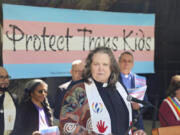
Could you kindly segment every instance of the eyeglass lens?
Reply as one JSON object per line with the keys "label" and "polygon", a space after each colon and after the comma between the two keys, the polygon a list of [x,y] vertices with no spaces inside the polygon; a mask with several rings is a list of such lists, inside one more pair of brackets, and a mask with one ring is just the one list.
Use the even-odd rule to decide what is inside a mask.
{"label": "eyeglass lens", "polygon": [[39,90],[38,93],[42,94],[43,92],[47,94],[47,90]]}

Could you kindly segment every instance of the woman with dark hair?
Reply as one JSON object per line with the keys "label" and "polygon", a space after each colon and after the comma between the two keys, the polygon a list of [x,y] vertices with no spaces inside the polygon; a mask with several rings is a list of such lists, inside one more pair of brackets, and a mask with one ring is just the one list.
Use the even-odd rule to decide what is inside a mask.
{"label": "woman with dark hair", "polygon": [[[131,103],[127,101],[127,93],[123,86],[118,82],[119,70],[118,65],[111,50],[106,47],[100,47],[90,52],[86,60],[85,68],[83,72],[83,76],[84,82],[81,82],[73,86],[65,96],[62,105],[60,116],[60,130],[63,135],[77,135],[75,134],[82,135],[96,135],[100,134],[109,135],[125,135],[132,121],[132,112]],[[139,130],[132,133],[138,135],[146,135],[146,133],[141,130]]]}
{"label": "woman with dark hair", "polygon": [[23,98],[18,109],[17,116],[14,129],[12,133],[12,135],[41,135],[39,131],[41,129],[48,128],[46,127],[52,126],[53,122],[52,112],[51,111],[47,98],[47,92],[48,86],[43,80],[37,79],[35,79],[28,82],[27,83],[25,89]]}
{"label": "woman with dark hair", "polygon": [[167,90],[167,98],[163,100],[163,101],[160,106],[159,113],[160,111],[159,115],[159,118],[161,126],[163,127],[167,126],[171,126],[180,125],[180,75],[174,75],[171,79],[171,81],[168,89]]}

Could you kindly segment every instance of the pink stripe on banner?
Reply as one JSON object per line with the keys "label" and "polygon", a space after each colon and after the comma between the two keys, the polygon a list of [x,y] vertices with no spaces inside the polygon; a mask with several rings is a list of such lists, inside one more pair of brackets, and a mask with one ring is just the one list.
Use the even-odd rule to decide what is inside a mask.
{"label": "pink stripe on banner", "polygon": [[128,37],[143,37],[142,32],[139,31],[140,28],[143,32],[145,37],[154,37],[154,27],[152,26],[131,26],[113,25],[93,24],[82,24],[62,23],[58,23],[40,22],[26,21],[8,20],[4,20],[4,35],[7,30],[8,32],[8,34],[12,34],[12,27],[8,26],[11,25],[13,25],[11,24],[18,26],[25,34],[32,35],[36,34],[38,35],[42,35],[43,31],[43,28],[46,27],[46,35],[58,35],[56,36],[66,35],[67,28],[69,28],[69,34],[75,36],[83,36],[83,32],[78,32],[77,28],[78,29],[83,29],[85,28],[93,31],[91,35],[89,32],[86,32],[86,36],[96,36],[115,37],[113,36],[123,37],[123,32],[124,28],[126,30],[125,35],[127,36],[130,32],[132,29],[133,33]]}
{"label": "pink stripe on banner", "polygon": [[[133,54],[135,62],[136,61],[154,61],[154,50],[150,50],[152,51],[140,51],[130,52]],[[118,58],[122,52],[125,52],[123,51],[119,51],[117,52],[118,51],[114,52],[115,57],[118,59]]]}
{"label": "pink stripe on banner", "polygon": [[[32,64],[39,63],[37,64],[46,63],[70,63],[74,60],[79,59],[85,60],[89,52],[90,51],[68,51],[70,52],[64,51],[55,51],[57,52],[49,51],[21,51],[19,50],[15,52],[11,51],[5,51],[7,50],[3,51],[3,56],[4,64]],[[134,56],[136,61],[153,61],[154,59],[154,51],[137,51],[133,53]],[[117,51],[119,52],[114,52],[115,57],[118,59],[119,56],[122,51]]]}

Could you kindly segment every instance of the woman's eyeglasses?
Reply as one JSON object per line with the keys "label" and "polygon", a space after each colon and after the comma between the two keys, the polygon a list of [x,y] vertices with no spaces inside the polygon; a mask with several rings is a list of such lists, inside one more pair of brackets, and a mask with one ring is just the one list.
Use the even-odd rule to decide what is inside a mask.
{"label": "woman's eyeglasses", "polygon": [[48,91],[44,89],[45,90],[39,90],[38,92],[39,94],[43,94],[43,91],[46,95],[48,92]]}

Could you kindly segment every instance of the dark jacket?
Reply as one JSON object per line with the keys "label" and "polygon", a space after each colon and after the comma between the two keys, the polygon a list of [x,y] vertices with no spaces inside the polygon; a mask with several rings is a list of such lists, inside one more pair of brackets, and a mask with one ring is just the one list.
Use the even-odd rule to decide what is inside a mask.
{"label": "dark jacket", "polygon": [[14,129],[12,133],[10,134],[13,135],[32,135],[33,132],[39,130],[39,113],[35,106],[32,102],[33,101],[29,100],[25,102],[21,103],[17,111],[17,116]]}

